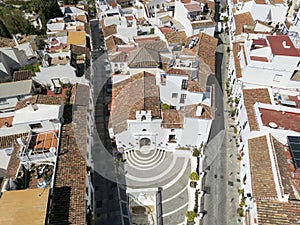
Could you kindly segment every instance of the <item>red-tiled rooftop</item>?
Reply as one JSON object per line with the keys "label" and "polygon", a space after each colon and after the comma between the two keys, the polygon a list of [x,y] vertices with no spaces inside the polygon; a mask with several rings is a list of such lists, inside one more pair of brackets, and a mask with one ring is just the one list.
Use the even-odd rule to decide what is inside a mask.
{"label": "red-tiled rooftop", "polygon": [[254,61],[269,62],[268,58],[264,57],[256,56],[250,56],[250,59]]}
{"label": "red-tiled rooftop", "polygon": [[274,55],[289,56],[293,56],[298,57],[300,56],[298,51],[293,44],[288,35],[277,35],[275,36],[267,36],[267,39],[271,48],[272,52]]}
{"label": "red-tiled rooftop", "polygon": [[258,88],[254,89],[243,89],[243,94],[244,102],[245,108],[246,106],[248,120],[251,132],[253,130],[258,130],[258,127],[254,110],[254,104],[257,102],[268,104],[272,104],[271,103],[269,92],[267,88]]}
{"label": "red-tiled rooftop", "polygon": [[254,39],[252,43],[253,44],[255,45],[268,46],[266,39]]}
{"label": "red-tiled rooftop", "polygon": [[270,121],[271,122],[276,123],[278,128],[276,129],[292,130],[298,132],[300,132],[300,125],[299,127],[300,121],[300,113],[298,113],[282,111],[273,110],[269,109],[259,108],[259,112],[261,113],[261,119],[264,126],[269,126]]}
{"label": "red-tiled rooftop", "polygon": [[168,33],[176,32],[174,30],[168,27],[160,27],[159,29],[163,34]]}
{"label": "red-tiled rooftop", "polygon": [[261,199],[270,198],[277,199],[277,193],[276,191],[272,168],[269,151],[267,140],[267,136],[263,136],[255,138],[248,139],[250,166],[251,181],[253,196],[256,200]]}
{"label": "red-tiled rooftop", "polygon": [[186,4],[184,5],[188,12],[195,12],[202,11],[202,9],[200,5],[196,3],[192,4]]}
{"label": "red-tiled rooftop", "polygon": [[11,126],[12,124],[12,123],[14,116],[10,116],[8,117],[0,118],[0,129],[2,127]]}

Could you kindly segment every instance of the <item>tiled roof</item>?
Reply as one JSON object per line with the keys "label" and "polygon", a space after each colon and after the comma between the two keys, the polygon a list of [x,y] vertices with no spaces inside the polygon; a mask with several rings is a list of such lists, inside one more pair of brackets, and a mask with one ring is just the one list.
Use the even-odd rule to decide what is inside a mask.
{"label": "tiled roof", "polygon": [[75,45],[72,44],[70,47],[71,52],[74,54],[79,55],[88,53],[86,51],[86,47]]}
{"label": "tiled roof", "polygon": [[273,143],[274,150],[276,155],[279,171],[284,191],[284,194],[289,194],[289,199],[295,199],[294,191],[292,185],[291,177],[291,173],[290,173],[287,161],[286,154],[285,146],[275,139],[274,137],[270,136],[270,138]]}
{"label": "tiled roof", "polygon": [[155,118],[160,117],[160,105],[159,88],[156,83],[155,75],[147,72],[143,72],[133,75],[129,78],[113,85],[112,102],[112,106],[109,127],[113,128],[115,134],[119,133],[127,129],[127,119],[136,119],[136,111],[147,110],[151,110],[152,116]]}
{"label": "tiled roof", "polygon": [[218,40],[215,38],[209,35],[204,33],[199,33],[201,34],[198,34],[199,39],[198,44],[199,42],[198,55],[210,68],[213,74],[215,73],[215,57]]}
{"label": "tiled roof", "polygon": [[108,37],[105,41],[107,48],[108,52],[113,52],[117,49],[117,45],[122,45],[127,44],[120,38],[116,37],[113,35],[112,35]]}
{"label": "tiled roof", "polygon": [[109,56],[110,62],[127,62],[128,60],[128,55],[126,53],[122,52],[117,52],[114,54],[110,54]]}
{"label": "tiled roof", "polygon": [[36,76],[34,72],[30,70],[23,70],[21,71],[15,71],[13,75],[13,79],[14,81],[18,81],[30,79],[34,76]]}
{"label": "tiled roof", "polygon": [[17,134],[5,136],[0,136],[0,149],[11,148],[14,143],[15,143],[17,138],[23,137],[27,137],[28,133],[19,133],[21,134]]}
{"label": "tiled roof", "polygon": [[181,69],[171,68],[167,69],[165,72],[167,73],[165,74],[176,75],[183,75],[187,76],[188,74],[188,73]]}
{"label": "tiled roof", "polygon": [[166,39],[169,44],[185,44],[187,41],[187,37],[185,32],[183,31],[177,31],[179,32],[166,33],[165,36]]}
{"label": "tiled roof", "polygon": [[[213,117],[214,117],[212,108],[208,106],[201,103],[200,104],[196,104],[185,106],[184,112],[184,116],[187,117],[197,118],[206,119],[213,119]],[[202,111],[200,116],[196,116],[198,115],[196,114],[198,106],[200,106],[202,107]]]}
{"label": "tiled roof", "polygon": [[150,36],[143,36],[133,37],[134,41],[139,44],[139,43],[144,42],[156,41],[160,40],[160,37],[158,36],[148,35]]}
{"label": "tiled roof", "polygon": [[[20,148],[20,146],[16,143],[14,143],[13,148],[13,150],[8,164],[5,176],[7,178],[15,178],[17,174],[20,163],[20,161],[18,157],[17,156],[19,152]],[[26,136],[28,135],[27,133]]]}
{"label": "tiled roof", "polygon": [[240,43],[234,43],[233,46],[233,50],[234,60],[235,66],[236,76],[237,78],[241,78],[242,77],[242,73],[241,69],[240,62],[238,55],[238,54],[240,50]]}
{"label": "tiled roof", "polygon": [[234,14],[235,25],[236,27],[235,35],[238,35],[242,33],[243,31],[243,26],[246,25],[254,26],[255,24],[253,20],[252,16],[250,12],[244,12],[246,13],[242,13]]}
{"label": "tiled roof", "polygon": [[215,26],[216,24],[216,22],[211,20],[207,21],[196,21],[191,23],[193,29],[194,27],[194,29],[201,28]]}
{"label": "tiled roof", "polygon": [[33,104],[39,104],[56,105],[60,105],[61,103],[61,97],[52,96],[44,95],[36,95],[18,102],[15,108],[15,110],[18,110],[23,108],[26,107],[26,102],[31,102]]}
{"label": "tiled roof", "polygon": [[183,128],[183,116],[181,112],[174,109],[171,109],[167,110],[162,110],[162,116],[163,122],[162,124],[163,128]]}
{"label": "tiled roof", "polygon": [[128,62],[128,66],[132,68],[147,68],[151,67],[151,68],[155,67],[159,67],[161,65],[161,61],[159,52],[154,50],[143,47],[142,47],[140,48],[139,48],[130,52],[129,55]]}
{"label": "tiled roof", "polygon": [[138,46],[140,47],[144,47],[150,49],[160,52],[168,52],[168,50],[166,42],[161,40],[156,40],[154,41],[149,41],[143,42],[139,42]]}
{"label": "tiled roof", "polygon": [[[86,162],[85,158],[86,154],[86,149],[80,149],[77,143],[75,132],[81,132],[79,131],[74,131],[74,125],[70,121],[70,115],[72,112],[72,108],[66,108],[64,111],[64,118],[66,123],[62,125],[61,141],[58,158],[56,175],[54,183],[53,194],[53,204],[55,207],[51,210],[50,223],[54,225],[68,224],[85,225],[86,223]],[[78,100],[75,96],[75,102]]]}
{"label": "tiled roof", "polygon": [[255,200],[268,198],[271,199],[276,199],[277,195],[273,173],[272,168],[269,151],[267,140],[267,136],[262,136],[256,138],[248,139],[248,144],[250,164],[251,182],[252,186],[253,196]]}
{"label": "tiled roof", "polygon": [[202,7],[198,4],[200,3],[194,3],[190,4],[185,4],[184,6],[187,10],[189,12],[199,12],[197,11],[201,12],[202,11]]}
{"label": "tiled roof", "polygon": [[103,20],[101,21],[103,33],[104,37],[108,37],[109,36],[117,33],[117,26],[114,24],[107,26],[104,25],[104,21]]}
{"label": "tiled roof", "polygon": [[174,30],[169,27],[159,27],[159,29],[163,34],[175,32]]}
{"label": "tiled roof", "polygon": [[257,102],[268,104],[272,104],[271,103],[269,92],[267,88],[257,88],[255,89],[243,89],[243,94],[244,102],[247,112],[248,120],[250,128],[251,131],[258,130],[258,127],[256,117],[254,110],[254,104]]}
{"label": "tiled roof", "polygon": [[300,214],[300,202],[298,201],[281,202],[274,200],[258,200],[257,202],[256,200],[258,215],[258,224],[261,225],[293,225],[300,224],[299,216]]}

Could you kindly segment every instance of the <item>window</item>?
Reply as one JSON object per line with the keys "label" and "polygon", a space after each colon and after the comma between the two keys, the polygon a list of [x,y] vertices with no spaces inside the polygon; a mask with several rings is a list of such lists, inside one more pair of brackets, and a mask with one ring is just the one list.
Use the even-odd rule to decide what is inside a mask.
{"label": "window", "polygon": [[184,104],[185,103],[186,95],[187,94],[181,94],[180,101],[181,104]]}
{"label": "window", "polygon": [[278,74],[276,74],[273,79],[273,81],[278,82],[280,82],[281,81],[283,76]]}
{"label": "window", "polygon": [[144,114],[141,118],[142,121],[146,120],[146,116]]}
{"label": "window", "polygon": [[142,129],[142,132],[146,132],[148,130],[146,129]]}
{"label": "window", "polygon": [[178,93],[172,93],[172,98],[177,98],[178,97]]}
{"label": "window", "polygon": [[185,90],[187,89],[188,84],[188,80],[182,80],[182,84],[181,88]]}
{"label": "window", "polygon": [[171,129],[171,132],[175,132],[175,129]]}
{"label": "window", "polygon": [[35,124],[31,124],[29,125],[31,129],[36,129],[43,128],[41,123],[37,123]]}

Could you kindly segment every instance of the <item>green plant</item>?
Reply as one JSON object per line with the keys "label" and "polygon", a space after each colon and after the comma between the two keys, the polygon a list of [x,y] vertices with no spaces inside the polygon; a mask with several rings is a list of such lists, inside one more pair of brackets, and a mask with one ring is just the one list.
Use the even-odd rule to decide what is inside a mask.
{"label": "green plant", "polygon": [[234,126],[233,130],[236,135],[238,132],[238,130],[236,126]]}
{"label": "green plant", "polygon": [[195,157],[199,157],[200,153],[201,152],[197,149],[194,149],[193,154],[191,154]]}
{"label": "green plant", "polygon": [[198,190],[195,190],[195,201],[194,212],[197,213],[198,211],[198,199],[199,195]]}
{"label": "green plant", "polygon": [[197,172],[193,172],[189,175],[189,179],[192,180],[196,181],[199,180],[199,176]]}
{"label": "green plant", "polygon": [[239,196],[240,195],[244,193],[244,189],[238,189]]}
{"label": "green plant", "polygon": [[243,208],[239,208],[238,207],[237,212],[240,217],[243,217],[244,216],[244,212]]}
{"label": "green plant", "polygon": [[246,202],[246,200],[244,196],[241,200],[241,201],[239,205],[241,207],[245,206]]}
{"label": "green plant", "polygon": [[226,15],[223,20],[225,24],[226,23],[228,22],[228,17]]}
{"label": "green plant", "polygon": [[188,221],[194,221],[194,217],[195,218],[197,214],[193,211],[187,211],[185,215]]}
{"label": "green plant", "polygon": [[171,108],[168,104],[164,103],[161,104],[161,109],[170,109]]}
{"label": "green plant", "polygon": [[236,115],[236,108],[230,111],[230,116],[233,117]]}
{"label": "green plant", "polygon": [[71,91],[70,90],[66,90],[65,93],[66,96],[69,97],[71,96]]}
{"label": "green plant", "polygon": [[151,28],[150,30],[150,34],[154,34],[154,28]]}
{"label": "green plant", "polygon": [[235,100],[236,105],[238,105],[240,101],[240,99],[236,97]]}

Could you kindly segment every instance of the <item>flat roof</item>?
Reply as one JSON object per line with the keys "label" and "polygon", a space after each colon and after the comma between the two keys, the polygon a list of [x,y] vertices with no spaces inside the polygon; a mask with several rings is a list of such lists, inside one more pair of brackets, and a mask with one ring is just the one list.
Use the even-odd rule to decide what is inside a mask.
{"label": "flat roof", "polygon": [[32,85],[32,80],[21,80],[23,81],[10,82],[4,83],[0,83],[0,98],[4,98],[17,96],[22,95],[26,95],[31,93]]}
{"label": "flat roof", "polygon": [[2,193],[2,197],[0,199],[0,225],[12,225],[16,224],[21,225],[40,225],[45,224],[47,210],[49,191],[49,187],[44,189],[31,189],[12,191],[7,191]]}
{"label": "flat roof", "polygon": [[69,31],[68,34],[67,43],[68,45],[72,44],[77,45],[86,45],[86,32],[84,31]]}
{"label": "flat roof", "polygon": [[267,39],[271,48],[272,52],[274,55],[291,56],[300,57],[299,53],[290,39],[289,36],[285,35],[278,35],[274,36],[267,36]]}

